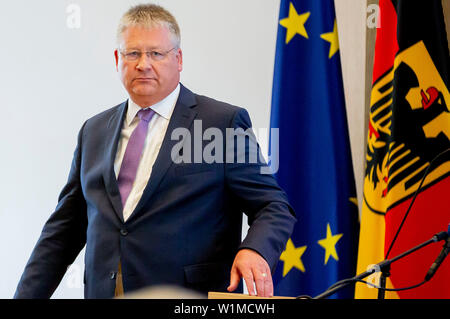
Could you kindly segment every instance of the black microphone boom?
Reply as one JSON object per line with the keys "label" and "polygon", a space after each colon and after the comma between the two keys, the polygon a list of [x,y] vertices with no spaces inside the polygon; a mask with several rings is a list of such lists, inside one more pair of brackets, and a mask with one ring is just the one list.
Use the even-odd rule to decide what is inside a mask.
{"label": "black microphone boom", "polygon": [[448,227],[447,237],[442,249],[440,253],[428,271],[425,277],[425,281],[429,280],[433,277],[437,270],[444,260],[449,253],[450,251],[450,223]]}
{"label": "black microphone boom", "polygon": [[[377,271],[376,269],[384,270],[382,269],[389,269],[392,263],[413,253],[421,249],[430,244],[438,242],[442,240],[446,240],[444,247],[448,247],[446,251],[441,253],[432,266],[433,268],[433,274],[428,278],[431,278],[445,257],[444,254],[447,255],[449,251],[450,233],[450,224],[447,232],[443,231],[436,234],[430,239],[412,248],[393,258],[384,260],[368,270],[354,277],[342,280],[329,287],[326,291],[315,297],[312,299],[323,299],[333,294],[347,286],[347,285],[359,282],[365,283],[383,291],[401,291],[416,288],[427,282],[427,279],[418,284],[412,286],[394,289],[390,289],[380,286],[376,286],[362,280]],[[308,296],[300,296],[296,298],[307,297],[312,298]]]}

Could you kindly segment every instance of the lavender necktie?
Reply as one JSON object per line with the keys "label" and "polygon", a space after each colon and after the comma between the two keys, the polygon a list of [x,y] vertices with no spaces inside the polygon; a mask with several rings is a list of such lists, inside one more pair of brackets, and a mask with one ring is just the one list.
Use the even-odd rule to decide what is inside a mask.
{"label": "lavender necktie", "polygon": [[149,123],[155,112],[149,108],[139,110],[137,114],[140,120],[137,126],[132,133],[128,142],[123,159],[117,180],[122,202],[124,208],[127,199],[131,191],[136,175],[148,130]]}

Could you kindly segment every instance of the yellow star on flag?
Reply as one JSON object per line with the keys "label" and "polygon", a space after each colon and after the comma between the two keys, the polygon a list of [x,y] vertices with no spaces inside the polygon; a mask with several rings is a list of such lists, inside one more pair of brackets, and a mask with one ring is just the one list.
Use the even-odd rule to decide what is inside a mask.
{"label": "yellow star on flag", "polygon": [[336,251],[336,247],[335,247],[337,243],[343,235],[343,234],[332,235],[331,229],[329,223],[327,225],[327,231],[326,238],[319,240],[318,243],[321,246],[325,249],[325,259],[324,264],[326,265],[328,261],[330,256],[332,256],[337,262],[339,259]]}
{"label": "yellow star on flag", "polygon": [[283,277],[285,277],[293,267],[297,268],[302,272],[306,272],[301,258],[307,247],[308,246],[304,246],[296,248],[293,243],[291,239],[289,239],[286,245],[286,248],[281,255],[280,258],[284,263],[283,272]]}
{"label": "yellow star on flag", "polygon": [[299,34],[308,39],[308,35],[304,25],[309,17],[311,12],[307,12],[299,15],[296,10],[294,6],[291,1],[289,9],[289,14],[288,18],[283,19],[279,22],[281,26],[285,27],[287,30],[285,43],[288,44],[293,37],[297,34]]}
{"label": "yellow star on flag", "polygon": [[338,33],[337,28],[337,24],[336,19],[335,19],[333,31],[328,33],[321,34],[321,38],[330,43],[329,58],[330,60],[334,55],[339,49]]}

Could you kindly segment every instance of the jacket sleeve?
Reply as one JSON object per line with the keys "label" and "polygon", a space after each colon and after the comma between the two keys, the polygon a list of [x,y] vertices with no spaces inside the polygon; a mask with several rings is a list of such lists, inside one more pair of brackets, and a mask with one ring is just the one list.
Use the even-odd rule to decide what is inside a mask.
{"label": "jacket sleeve", "polygon": [[238,207],[247,215],[250,227],[247,235],[241,244],[240,249],[247,248],[258,252],[268,263],[273,272],[288,239],[292,232],[296,220],[294,211],[290,205],[284,191],[280,188],[272,174],[267,174],[268,168],[261,154],[259,146],[251,129],[251,123],[247,110],[239,108],[231,123],[232,132],[226,134],[226,157],[225,173],[227,185],[231,190],[238,203]]}
{"label": "jacket sleeve", "polygon": [[83,132],[84,124],[78,135],[78,140],[73,159],[67,183],[59,195],[57,207],[44,226],[42,232],[38,241],[34,248],[17,287],[14,298],[50,298],[62,279],[68,267],[75,259],[86,243],[86,232],[87,226],[86,203],[83,196],[80,180],[81,150]]}

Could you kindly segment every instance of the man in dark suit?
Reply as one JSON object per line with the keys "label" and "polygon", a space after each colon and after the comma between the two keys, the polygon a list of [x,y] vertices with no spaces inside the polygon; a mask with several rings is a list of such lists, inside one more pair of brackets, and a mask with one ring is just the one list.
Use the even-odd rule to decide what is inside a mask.
{"label": "man in dark suit", "polygon": [[[263,161],[242,160],[242,155],[249,158],[253,150],[260,151],[248,131],[251,127],[249,116],[244,109],[195,94],[179,83],[182,66],[182,52],[179,46],[179,29],[175,19],[163,8],[153,5],[140,5],[129,10],[122,19],[118,31],[118,48],[115,52],[116,66],[130,99],[87,120],[81,128],[68,180],[60,195],[57,207],[45,225],[19,283],[15,298],[49,298],[56,289],[66,270],[85,245],[85,298],[109,298],[122,293],[157,284],[169,284],[182,286],[200,291],[235,291],[240,285],[240,279],[244,278],[250,295],[270,296],[274,293],[271,276],[295,222],[295,217],[284,193],[278,186],[272,175],[262,173],[266,167]],[[218,147],[212,152],[215,162],[198,157],[208,140],[198,139],[195,122],[201,123],[200,136],[209,129],[214,129],[217,145],[225,145],[223,155]],[[246,237],[241,244],[242,212],[248,215],[250,227]],[[239,143],[233,143],[241,134],[247,139],[244,148],[239,150]],[[184,132],[183,139],[177,141],[177,132]],[[190,155],[194,154],[194,161],[186,160]],[[227,133],[230,129],[237,133],[231,136]]]}

